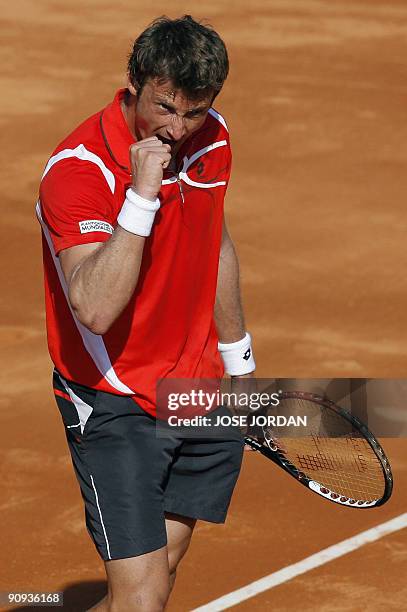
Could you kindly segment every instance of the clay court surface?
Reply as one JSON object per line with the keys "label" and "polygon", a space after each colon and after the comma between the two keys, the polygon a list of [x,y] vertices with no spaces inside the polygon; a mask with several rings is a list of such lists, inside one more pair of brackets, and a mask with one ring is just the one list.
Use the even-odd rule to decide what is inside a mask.
{"label": "clay court surface", "polygon": [[[234,151],[234,174],[227,201],[229,226],[240,255],[247,326],[254,336],[260,377],[407,377],[406,207],[407,179],[407,141],[406,102],[407,6],[401,1],[253,0],[249,6],[243,0],[162,3],[95,0],[19,0],[1,3],[1,104],[2,160],[0,172],[2,198],[1,369],[1,556],[0,591],[65,591],[65,610],[83,611],[104,593],[103,566],[85,530],[81,501],[51,389],[44,323],[40,232],[33,212],[40,176],[52,149],[74,126],[107,103],[124,81],[124,65],[132,39],[156,16],[190,14],[207,19],[223,36],[230,51],[231,75],[215,106],[228,119]],[[406,511],[407,470],[406,439],[383,439],[393,467],[396,489],[390,502],[381,509],[359,511],[338,507],[313,495],[261,457],[247,453],[226,527],[199,524],[189,556],[184,560],[168,610],[187,612]],[[406,609],[407,531],[400,530],[233,607],[237,610],[352,612]]]}

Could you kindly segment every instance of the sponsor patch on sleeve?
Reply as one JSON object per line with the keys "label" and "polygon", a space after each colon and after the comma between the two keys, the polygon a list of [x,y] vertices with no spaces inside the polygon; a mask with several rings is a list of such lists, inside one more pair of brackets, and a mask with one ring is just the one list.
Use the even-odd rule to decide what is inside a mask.
{"label": "sponsor patch on sleeve", "polygon": [[98,220],[86,220],[79,222],[79,226],[81,234],[92,232],[103,232],[111,234],[113,233],[113,227],[108,223],[104,221]]}

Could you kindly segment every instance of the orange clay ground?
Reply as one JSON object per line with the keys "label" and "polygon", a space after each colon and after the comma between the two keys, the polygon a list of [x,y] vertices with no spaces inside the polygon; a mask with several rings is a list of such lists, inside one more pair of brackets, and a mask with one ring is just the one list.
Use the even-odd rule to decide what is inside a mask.
{"label": "orange clay ground", "polygon": [[[234,147],[234,173],[227,199],[228,223],[240,255],[247,326],[254,337],[260,377],[374,377],[407,378],[406,212],[407,174],[404,169],[407,152],[406,92],[407,6],[400,0],[320,1],[316,0],[218,1],[156,3],[96,0],[17,0],[2,3],[1,14],[0,124],[2,137],[1,310],[0,338],[4,361],[1,370],[1,560],[0,591],[65,591],[65,611],[83,611],[104,593],[104,568],[85,530],[81,500],[70,462],[61,423],[51,393],[49,361],[45,339],[40,234],[33,212],[41,172],[54,146],[79,122],[106,104],[123,83],[126,58],[133,38],[156,16],[189,14],[206,19],[223,35],[230,52],[231,74],[216,106],[228,119]],[[183,563],[168,610],[185,612],[406,511],[406,440],[382,440],[391,460],[395,478],[394,498],[381,509],[360,511],[337,507],[310,493],[261,457],[248,452],[225,527],[199,524],[191,549]],[[315,612],[406,610],[407,531],[399,531],[243,603],[234,609]]]}

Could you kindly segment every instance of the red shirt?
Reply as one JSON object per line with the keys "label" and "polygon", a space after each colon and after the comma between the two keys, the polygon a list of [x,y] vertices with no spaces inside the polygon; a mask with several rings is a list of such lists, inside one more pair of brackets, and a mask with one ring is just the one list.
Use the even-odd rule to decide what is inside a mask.
{"label": "red shirt", "polygon": [[42,226],[48,344],[52,360],[63,376],[83,385],[117,394],[131,395],[148,412],[155,415],[155,393],[158,380],[164,378],[218,378],[223,376],[223,365],[217,349],[217,334],[213,317],[222,227],[224,197],[230,173],[231,157],[227,127],[222,117],[211,108],[203,126],[184,143],[177,157],[180,173],[166,172],[159,195],[161,207],[157,213],[151,235],[146,239],[139,278],[134,294],[123,312],[103,336],[93,334],[76,319],[67,299],[67,288],[58,257],[59,251],[79,244],[107,241],[112,234],[131,179],[129,168],[129,147],[134,141],[119,105],[126,90],[120,90],[111,104],[85,121],[57,147],[47,164],[41,182],[37,213]]}

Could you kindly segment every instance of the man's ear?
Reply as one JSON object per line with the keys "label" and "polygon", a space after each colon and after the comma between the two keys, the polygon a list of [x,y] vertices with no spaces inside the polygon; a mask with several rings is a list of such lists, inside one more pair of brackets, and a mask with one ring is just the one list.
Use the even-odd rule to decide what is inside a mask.
{"label": "man's ear", "polygon": [[139,88],[134,85],[131,80],[129,74],[127,77],[127,88],[132,95],[137,96],[138,90]]}

